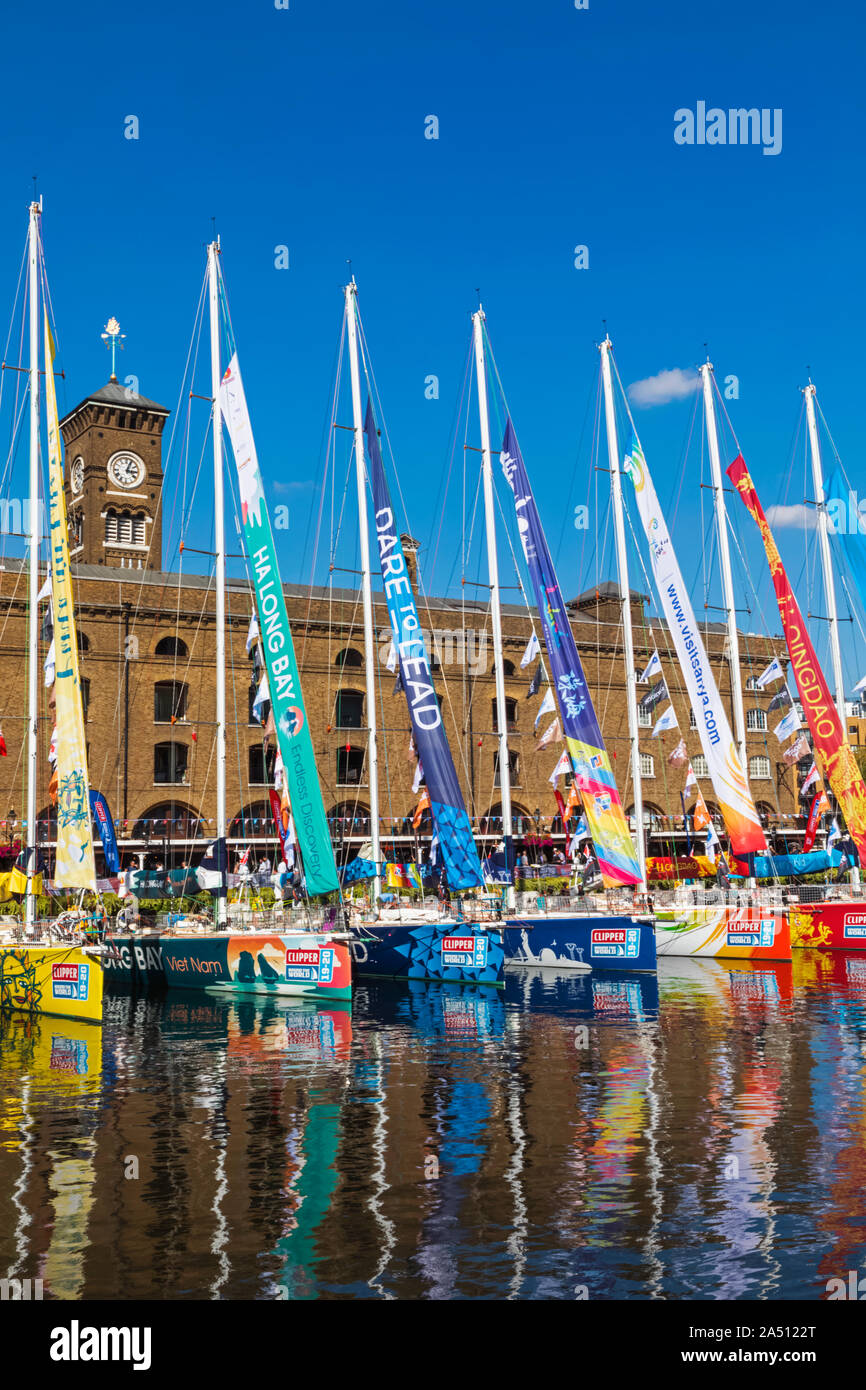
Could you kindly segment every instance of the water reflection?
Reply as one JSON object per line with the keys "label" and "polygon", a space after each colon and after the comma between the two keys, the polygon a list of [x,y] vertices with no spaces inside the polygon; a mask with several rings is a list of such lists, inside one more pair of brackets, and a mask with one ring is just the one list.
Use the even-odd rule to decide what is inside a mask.
{"label": "water reflection", "polygon": [[307,1001],[171,994],[164,999],[112,995],[103,1030],[49,1019],[0,1018],[0,1276],[43,1279],[46,1297],[62,1298],[786,1298],[820,1296],[828,1279],[865,1267],[866,959],[802,951],[792,965],[664,959],[656,977],[575,975],[542,969],[509,971],[505,990],[423,983],[361,982],[352,1004],[317,1010]]}

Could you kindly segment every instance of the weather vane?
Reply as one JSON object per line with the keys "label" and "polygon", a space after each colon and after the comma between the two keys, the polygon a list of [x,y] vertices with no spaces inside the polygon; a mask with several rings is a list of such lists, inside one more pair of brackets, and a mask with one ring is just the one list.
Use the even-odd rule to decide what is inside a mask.
{"label": "weather vane", "polygon": [[116,382],[116,351],[118,343],[123,350],[123,340],[127,336],[121,332],[119,323],[115,317],[111,317],[105,326],[105,330],[101,336],[106,345],[110,345],[112,364],[110,381]]}

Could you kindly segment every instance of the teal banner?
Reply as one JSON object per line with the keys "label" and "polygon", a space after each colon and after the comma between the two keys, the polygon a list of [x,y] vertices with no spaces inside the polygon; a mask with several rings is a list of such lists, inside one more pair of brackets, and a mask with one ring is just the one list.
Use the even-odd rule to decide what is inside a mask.
{"label": "teal banner", "polygon": [[246,547],[253,574],[258,620],[280,753],[284,767],[308,893],[315,896],[339,889],[339,882],[302,693],[292,637],[278,569],[271,525],[236,353],[224,374],[220,390],[221,406],[231,440],[238,475]]}

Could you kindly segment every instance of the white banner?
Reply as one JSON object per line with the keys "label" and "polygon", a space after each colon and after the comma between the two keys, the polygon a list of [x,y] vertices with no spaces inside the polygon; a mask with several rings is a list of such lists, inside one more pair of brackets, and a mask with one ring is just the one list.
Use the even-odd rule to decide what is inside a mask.
{"label": "white banner", "polygon": [[699,631],[670,537],[640,445],[635,440],[631,456],[626,456],[624,467],[634,486],[638,509],[650,548],[652,567],[661,609],[666,621],[683,674],[713,786],[736,854],[767,853],[766,841],[724,708]]}

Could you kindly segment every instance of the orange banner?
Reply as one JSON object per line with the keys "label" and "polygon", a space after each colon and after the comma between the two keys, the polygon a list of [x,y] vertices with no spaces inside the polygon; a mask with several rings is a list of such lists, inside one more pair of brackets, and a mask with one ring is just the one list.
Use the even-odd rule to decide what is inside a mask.
{"label": "orange banner", "polygon": [[728,468],[727,473],[760,530],[768,560],[786,640],[800,698],[816,751],[858,851],[862,863],[866,863],[866,788],[852,749],[848,743],[778,551],[749,473],[741,455]]}

